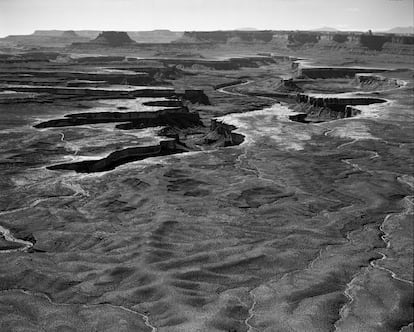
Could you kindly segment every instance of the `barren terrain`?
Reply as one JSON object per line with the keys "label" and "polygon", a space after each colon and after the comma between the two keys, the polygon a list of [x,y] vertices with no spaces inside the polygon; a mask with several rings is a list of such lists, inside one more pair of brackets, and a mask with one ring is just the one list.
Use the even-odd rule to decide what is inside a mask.
{"label": "barren terrain", "polygon": [[131,57],[131,49],[96,50],[101,56],[118,55],[122,60],[62,50],[63,57],[72,56],[69,62],[42,61],[8,62],[0,65],[0,235],[0,331],[235,331],[239,332],[332,331],[413,331],[413,170],[414,162],[413,65],[411,56],[304,49],[258,55],[254,47],[243,51],[227,46],[194,50],[185,59],[168,49],[168,56],[143,50],[135,60],[124,61],[124,56]]}

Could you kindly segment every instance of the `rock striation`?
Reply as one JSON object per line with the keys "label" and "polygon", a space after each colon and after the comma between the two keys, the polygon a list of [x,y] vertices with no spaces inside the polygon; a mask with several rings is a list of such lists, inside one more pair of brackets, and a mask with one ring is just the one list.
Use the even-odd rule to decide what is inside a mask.
{"label": "rock striation", "polygon": [[376,103],[383,103],[387,101],[379,98],[365,97],[344,97],[325,95],[317,95],[297,94],[297,101],[299,104],[295,109],[305,113],[301,113],[290,117],[291,120],[304,123],[313,122],[321,122],[336,119],[352,117],[360,113],[360,110],[353,106],[360,105],[370,105]]}

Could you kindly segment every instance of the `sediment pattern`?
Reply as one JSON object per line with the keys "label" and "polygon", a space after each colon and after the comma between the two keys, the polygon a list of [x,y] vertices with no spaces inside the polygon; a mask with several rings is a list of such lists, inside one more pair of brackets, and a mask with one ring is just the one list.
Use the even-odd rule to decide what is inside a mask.
{"label": "sediment pattern", "polygon": [[[128,162],[110,171],[103,167],[99,173],[89,174],[48,170],[46,166],[100,158],[104,161],[115,151],[117,158],[132,145],[136,147],[160,146],[155,129],[134,127],[118,130],[112,121],[80,123],[76,126],[33,128],[34,123],[67,114],[67,109],[30,105],[34,116],[23,122],[13,108],[4,110],[19,125],[4,129],[0,134],[1,155],[0,230],[3,235],[0,250],[0,330],[55,331],[245,331],[408,331],[412,325],[413,258],[412,253],[413,179],[412,175],[414,138],[409,97],[413,91],[411,83],[388,103],[375,104],[376,108],[362,109],[358,117],[315,124],[306,124],[289,120],[296,113],[286,105],[277,104],[260,110],[225,115],[212,121],[211,136],[198,138],[212,141],[210,150],[201,145],[198,151],[165,155],[156,154],[142,160]],[[227,91],[231,98],[245,98],[242,93]],[[210,105],[204,105],[200,112],[208,113]],[[218,146],[217,135],[225,136]],[[389,99],[392,91],[380,96]],[[189,132],[189,141],[198,134]]]}
{"label": "sediment pattern", "polygon": [[[361,327],[361,315],[368,315],[366,302],[375,294],[386,299],[381,320],[373,319],[381,328],[364,319],[366,330],[389,330],[409,324],[408,304],[411,284],[409,271],[401,269],[390,251],[403,250],[387,246],[381,236],[391,237],[390,218],[402,223],[408,216],[409,187],[398,179],[407,178],[408,166],[393,170],[383,167],[394,158],[410,158],[404,144],[398,149],[393,144],[374,140],[357,140],[352,144],[338,148],[345,140],[326,133],[321,126],[310,139],[301,137],[302,149],[287,149],[265,134],[237,147],[165,157],[164,161],[125,166],[99,177],[69,176],[66,181],[48,173],[37,195],[46,199],[41,203],[30,207],[30,186],[22,193],[28,201],[28,210],[11,212],[14,230],[23,229],[37,238],[33,248],[43,253],[34,256],[29,253],[3,255],[1,281],[4,289],[27,289],[44,295],[23,300],[30,295],[1,293],[2,310],[6,310],[5,305],[30,306],[33,300],[42,311],[53,305],[66,315],[71,305],[85,305],[85,310],[93,310],[110,303],[116,317],[132,314],[115,308],[121,306],[147,316],[157,331],[199,330],[204,331],[302,331],[326,331],[335,328],[339,331],[350,331]],[[55,200],[47,189],[58,184],[71,192]],[[271,118],[258,116],[257,125],[273,127]],[[381,124],[366,123],[375,130],[381,130]],[[76,319],[73,324],[78,328],[84,324]],[[142,315],[137,322],[144,331]],[[402,251],[399,259],[410,259]],[[9,225],[2,214],[2,224]],[[19,322],[25,326],[26,317]]]}

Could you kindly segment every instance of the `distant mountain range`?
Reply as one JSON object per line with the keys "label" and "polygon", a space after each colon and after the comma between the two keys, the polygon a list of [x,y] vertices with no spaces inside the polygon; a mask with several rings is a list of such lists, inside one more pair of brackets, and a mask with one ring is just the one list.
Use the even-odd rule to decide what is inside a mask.
{"label": "distant mountain range", "polygon": [[[322,28],[313,29],[308,31],[312,31],[329,32],[333,32],[340,31],[340,30],[330,27],[320,27]],[[236,31],[258,31],[260,30],[253,27],[243,27],[245,28],[240,28],[234,30]],[[267,30],[271,30],[273,29],[269,29]],[[288,29],[287,29],[285,30],[290,30]],[[266,30],[265,28],[264,30]]]}
{"label": "distant mountain range", "polygon": [[[384,33],[403,34],[414,34],[414,26],[409,26],[407,27],[395,27],[391,29],[385,31],[381,31],[377,30],[374,32]],[[337,28],[327,27],[320,27],[322,28],[313,29],[310,31],[325,32],[339,32],[342,30],[335,29]]]}
{"label": "distant mountain range", "polygon": [[335,28],[329,27],[322,27],[320,28],[310,30],[313,31],[328,32],[336,32],[341,31]]}
{"label": "distant mountain range", "polygon": [[414,26],[409,26],[407,27],[396,27],[389,30],[383,32],[389,33],[404,34],[414,34]]}
{"label": "distant mountain range", "polygon": [[257,31],[259,30],[253,27],[241,27],[243,28],[234,29],[237,31]]}

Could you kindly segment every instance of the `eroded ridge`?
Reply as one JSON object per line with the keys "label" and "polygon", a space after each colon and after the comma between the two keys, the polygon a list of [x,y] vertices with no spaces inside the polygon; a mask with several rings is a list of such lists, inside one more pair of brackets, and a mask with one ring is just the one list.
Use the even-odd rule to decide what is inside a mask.
{"label": "eroded ridge", "polygon": [[[411,70],[372,72],[372,67],[346,72],[351,60],[341,58],[342,69],[328,70],[323,78],[294,77],[293,58],[270,53],[238,59],[226,54],[212,58],[203,51],[203,42],[195,48],[193,43],[161,45],[130,45],[144,53],[156,49],[154,58],[109,55],[97,56],[42,55],[48,62],[24,63],[30,55],[0,56],[9,66],[0,77],[10,88],[19,85],[14,92],[0,93],[7,101],[0,113],[1,186],[0,197],[0,232],[6,236],[0,262],[0,330],[71,330],[180,332],[185,331],[299,331],[406,331],[411,328],[412,256],[412,153]],[[228,33],[231,37],[250,38],[256,53],[269,42],[254,44],[256,37],[265,38],[272,34]],[[314,33],[290,33],[292,43],[313,39]],[[108,40],[86,45],[104,50],[115,35],[107,34]],[[362,108],[360,116],[345,117],[347,107]],[[214,32],[192,37],[219,38],[228,34]],[[233,40],[222,48],[209,46],[209,52],[217,52],[241,41]],[[291,116],[303,117],[309,124],[288,120]],[[303,108],[316,110],[314,120]],[[122,45],[111,48],[112,53],[121,52]]]}
{"label": "eroded ridge", "polygon": [[355,116],[361,113],[361,110],[357,106],[369,105],[381,103],[385,103],[387,100],[379,98],[348,96],[316,95],[298,94],[296,99],[299,105],[293,109],[304,112],[291,116],[291,120],[304,123],[315,122],[322,122],[335,119],[350,118]]}

